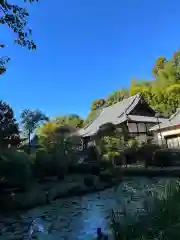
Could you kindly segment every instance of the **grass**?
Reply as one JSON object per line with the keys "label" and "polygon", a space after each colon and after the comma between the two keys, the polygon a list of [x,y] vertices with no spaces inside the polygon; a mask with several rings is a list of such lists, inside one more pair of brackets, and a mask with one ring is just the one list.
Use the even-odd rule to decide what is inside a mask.
{"label": "grass", "polygon": [[138,210],[133,214],[129,212],[125,208],[121,211],[113,212],[112,217],[112,228],[114,236],[114,240],[147,240],[151,239],[158,240],[179,240],[180,238],[180,184],[178,180],[175,184],[171,182],[162,187],[161,191],[149,191],[148,195],[146,199],[143,203],[144,207],[140,210]]}

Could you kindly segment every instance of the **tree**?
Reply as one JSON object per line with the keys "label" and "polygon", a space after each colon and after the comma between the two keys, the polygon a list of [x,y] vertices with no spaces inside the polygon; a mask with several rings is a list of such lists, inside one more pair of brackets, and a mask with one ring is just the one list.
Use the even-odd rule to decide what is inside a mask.
{"label": "tree", "polygon": [[179,50],[175,52],[173,56],[172,63],[173,68],[175,69],[176,75],[176,80],[179,81],[180,81],[180,50]]}
{"label": "tree", "polygon": [[[37,133],[39,140],[40,144],[49,152],[58,151],[65,152],[69,146],[66,145],[71,145],[70,147],[71,149],[72,145],[76,145],[79,141],[80,143],[80,137],[79,137],[75,134],[76,130],[76,128],[71,125],[62,125],[62,123],[55,120],[47,122],[40,126]],[[73,137],[71,134],[73,131]]]}
{"label": "tree", "polygon": [[[26,9],[16,4],[9,3],[9,1],[7,0],[0,0],[0,14],[1,12],[0,20],[0,24],[6,25],[15,33],[16,37],[17,38],[13,41],[17,44],[23,47],[27,47],[29,49],[36,49],[36,46],[34,42],[31,38],[32,30],[28,28],[27,24],[29,15]],[[6,67],[5,65],[10,59],[9,57],[5,56],[4,56],[0,58],[0,75],[1,75],[6,71]],[[0,48],[4,48],[6,46],[2,43],[0,43]],[[38,3],[38,0],[27,0],[31,3],[37,1]],[[26,2],[26,0],[23,1]]]}
{"label": "tree", "polygon": [[84,125],[86,125],[90,123],[97,115],[100,109],[104,107],[105,107],[106,103],[105,99],[97,99],[92,102],[90,111],[87,118],[84,122]]}
{"label": "tree", "polygon": [[105,105],[106,101],[103,99],[96,99],[96,101],[95,99],[91,105],[91,111],[95,111],[101,108]]}
{"label": "tree", "polygon": [[152,71],[154,76],[157,77],[159,73],[160,70],[164,69],[165,64],[166,66],[167,60],[165,57],[159,57],[155,62],[154,66]]}
{"label": "tree", "polygon": [[88,124],[94,120],[99,113],[99,109],[102,107],[109,106],[124,99],[124,97],[132,96],[138,93],[141,93],[149,105],[156,111],[164,115],[169,115],[173,114],[180,105],[180,50],[177,50],[170,59],[164,57],[160,57],[156,60],[152,71],[155,79],[150,81],[144,80],[140,80],[132,79],[130,85],[129,89],[121,89],[111,93],[107,98],[106,101],[101,99],[93,101],[90,111],[86,120],[85,119],[85,124]]}
{"label": "tree", "polygon": [[55,121],[50,121],[48,122],[47,122],[40,126],[40,127],[37,132],[38,137],[41,145],[49,152],[52,151],[52,150],[56,144],[57,140],[56,135],[56,131],[58,127],[57,122]]}
{"label": "tree", "polygon": [[59,116],[57,117],[55,121],[56,121],[59,127],[62,126],[68,125],[78,128],[76,129],[83,127],[84,121],[81,117],[76,114],[69,114],[71,115]]}
{"label": "tree", "polygon": [[25,109],[21,114],[21,119],[22,125],[24,129],[25,133],[28,137],[29,152],[30,154],[31,144],[31,134],[33,134],[35,130],[39,127],[40,123],[44,122],[49,120],[48,117],[39,110],[34,110],[34,111],[27,109]]}
{"label": "tree", "polygon": [[125,89],[120,90],[116,91],[115,91],[108,96],[106,103],[107,106],[109,106],[116,103],[121,101],[125,98],[129,96],[129,91]]}
{"label": "tree", "polygon": [[1,150],[12,146],[17,146],[20,142],[19,130],[18,125],[15,118],[14,119],[14,114],[12,108],[6,103],[2,101],[0,101],[0,148]]}

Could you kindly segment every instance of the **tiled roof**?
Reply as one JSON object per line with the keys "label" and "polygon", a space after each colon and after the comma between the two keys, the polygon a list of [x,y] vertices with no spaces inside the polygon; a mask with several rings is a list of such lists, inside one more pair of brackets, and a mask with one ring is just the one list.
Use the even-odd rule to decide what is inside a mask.
{"label": "tiled roof", "polygon": [[82,129],[78,131],[78,134],[83,137],[95,135],[99,129],[99,127],[105,124],[110,123],[116,125],[126,121],[128,119],[133,118],[131,119],[135,121],[150,122],[157,122],[157,118],[142,116],[129,115],[134,108],[135,108],[142,98],[141,94],[137,94],[135,95],[115,104],[108,107],[106,107],[100,111],[98,115],[93,121],[93,122]]}
{"label": "tiled roof", "polygon": [[[153,123],[157,123],[158,121],[157,117],[142,116],[138,115],[128,115],[128,119],[135,122],[140,122]],[[167,120],[164,118],[159,118],[159,122],[163,122]]]}
{"label": "tiled roof", "polygon": [[180,124],[180,109],[177,109],[176,113],[175,113],[168,119],[162,123],[161,123],[158,125],[153,126],[150,130],[151,131],[156,131],[160,129],[158,128],[163,129],[175,126]]}

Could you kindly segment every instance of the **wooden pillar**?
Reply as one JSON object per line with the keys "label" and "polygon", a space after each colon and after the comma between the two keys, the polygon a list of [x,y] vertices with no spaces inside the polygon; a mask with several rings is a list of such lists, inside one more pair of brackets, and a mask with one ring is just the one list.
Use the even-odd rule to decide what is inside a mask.
{"label": "wooden pillar", "polygon": [[129,131],[128,127],[125,122],[122,126],[122,132],[124,140],[124,141],[128,141]]}
{"label": "wooden pillar", "polygon": [[96,134],[93,138],[95,142],[95,146],[97,150],[99,155],[101,154],[101,149],[100,144],[101,140],[101,136],[97,135]]}
{"label": "wooden pillar", "polygon": [[83,148],[86,149],[87,149],[87,147],[89,139],[90,138],[87,137],[83,138]]}

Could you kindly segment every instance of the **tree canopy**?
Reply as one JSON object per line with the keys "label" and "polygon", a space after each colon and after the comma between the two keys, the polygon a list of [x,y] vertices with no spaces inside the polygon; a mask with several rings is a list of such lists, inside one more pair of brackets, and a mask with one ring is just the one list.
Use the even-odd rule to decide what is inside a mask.
{"label": "tree canopy", "polygon": [[[27,47],[29,49],[36,49],[36,45],[34,41],[31,39],[32,31],[28,26],[28,21],[29,15],[26,9],[16,4],[11,3],[7,0],[0,0],[0,14],[1,12],[0,19],[0,24],[5,25],[11,29],[15,35],[14,43],[15,43],[23,47]],[[2,75],[6,70],[6,63],[10,60],[10,56],[4,56],[0,57],[0,75]],[[34,2],[38,2],[38,0],[24,0],[24,2],[28,2],[30,3]],[[0,43],[0,48],[4,48],[5,47],[5,43]]]}
{"label": "tree canopy", "polygon": [[6,103],[2,101],[0,101],[0,149],[8,148],[10,146],[16,146],[20,143],[19,128],[15,118],[14,117],[14,113],[11,107]]}
{"label": "tree canopy", "polygon": [[24,133],[24,134],[28,136],[29,146],[29,153],[30,151],[30,143],[31,133],[32,135],[39,126],[40,124],[41,123],[45,121],[48,121],[49,119],[46,115],[39,110],[34,110],[34,111],[29,109],[25,109],[21,114],[21,122],[23,127]]}
{"label": "tree canopy", "polygon": [[109,106],[118,102],[129,96],[132,96],[138,93],[141,93],[152,108],[164,115],[170,115],[175,112],[180,105],[180,49],[173,54],[173,56],[169,59],[163,56],[157,58],[152,69],[154,79],[150,80],[144,80],[146,79],[139,80],[132,78],[129,88],[125,89],[120,89],[113,92],[109,94],[106,98],[93,101],[91,106],[90,111],[85,123],[87,124],[95,118],[98,113],[100,108],[104,107]]}
{"label": "tree canopy", "polygon": [[62,126],[69,125],[74,127],[78,129],[79,128],[83,127],[84,121],[79,115],[75,114],[72,114],[68,115],[60,116],[56,117],[56,121],[58,125],[58,126]]}

